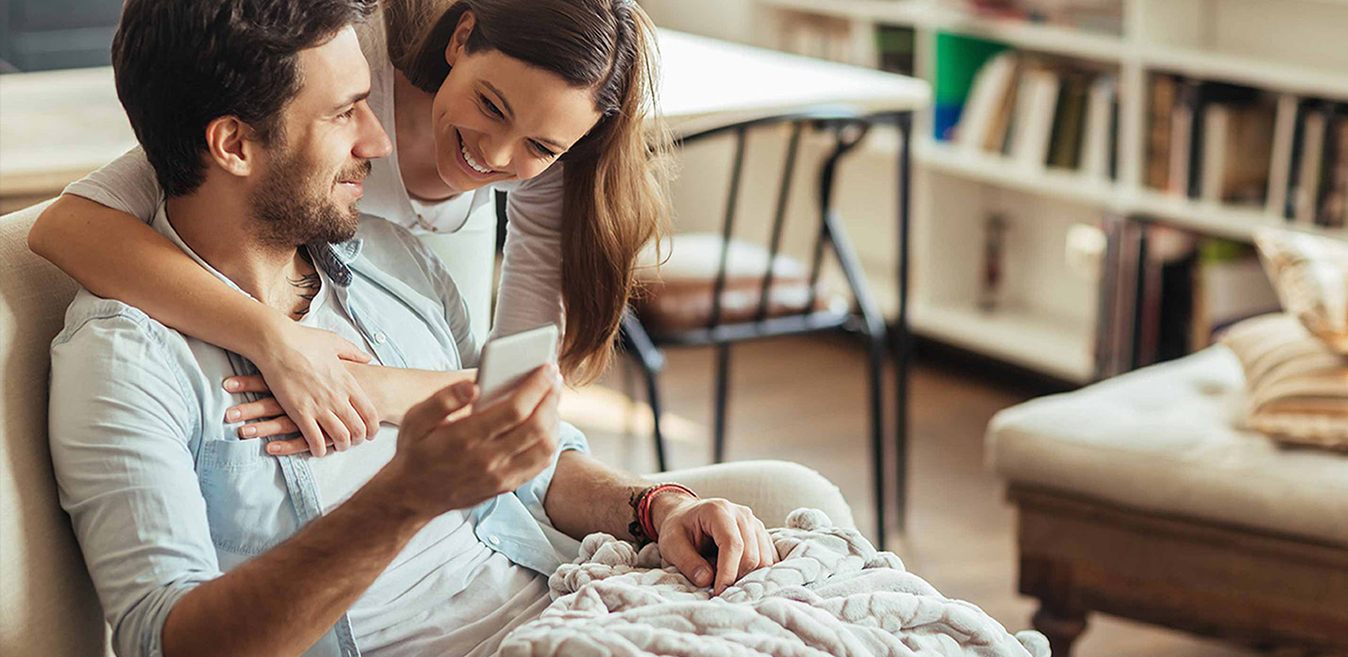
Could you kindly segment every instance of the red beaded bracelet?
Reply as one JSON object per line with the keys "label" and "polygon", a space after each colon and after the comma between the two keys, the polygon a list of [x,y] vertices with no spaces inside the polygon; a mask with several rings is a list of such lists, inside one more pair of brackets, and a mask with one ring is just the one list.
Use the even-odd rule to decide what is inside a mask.
{"label": "red beaded bracelet", "polygon": [[656,494],[668,490],[675,490],[682,491],[697,500],[698,496],[690,489],[682,485],[674,483],[664,483],[645,488],[633,502],[636,519],[629,527],[629,531],[641,542],[652,541],[658,541],[658,533],[653,524],[651,509],[652,501]]}

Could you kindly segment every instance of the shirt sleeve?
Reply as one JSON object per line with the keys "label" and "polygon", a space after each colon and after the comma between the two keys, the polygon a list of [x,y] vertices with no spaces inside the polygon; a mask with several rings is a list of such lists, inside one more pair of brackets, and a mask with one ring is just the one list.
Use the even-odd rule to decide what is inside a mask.
{"label": "shirt sleeve", "polygon": [[152,222],[163,196],[154,171],[141,147],[137,146],[112,162],[66,187],[63,193],[82,197],[110,208],[130,214],[148,224]]}
{"label": "shirt sleeve", "polygon": [[564,329],[562,293],[563,165],[556,164],[539,176],[521,184],[507,194],[507,228],[504,246],[504,257],[492,332],[492,336],[508,335],[549,323]]}
{"label": "shirt sleeve", "polygon": [[191,441],[200,426],[199,405],[190,403],[186,386],[164,340],[168,333],[144,316],[123,306],[124,311],[105,313],[61,334],[53,344],[50,407],[50,444],[61,504],[68,513],[113,636],[115,652],[123,657],[155,657],[162,654],[162,629],[171,609],[191,588],[221,575],[207,522],[207,510],[195,472]]}

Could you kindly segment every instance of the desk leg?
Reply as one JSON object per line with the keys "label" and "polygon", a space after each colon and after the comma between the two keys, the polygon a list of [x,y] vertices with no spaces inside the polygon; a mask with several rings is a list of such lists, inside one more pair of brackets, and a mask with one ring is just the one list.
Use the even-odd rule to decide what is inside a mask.
{"label": "desk leg", "polygon": [[897,281],[898,309],[894,332],[895,346],[893,350],[896,378],[896,438],[895,442],[896,462],[895,475],[896,505],[896,528],[901,535],[906,532],[907,515],[906,511],[908,468],[908,411],[909,363],[912,341],[908,321],[908,307],[910,255],[910,177],[912,112],[904,112],[894,115],[901,142],[898,155],[897,206],[898,219]]}

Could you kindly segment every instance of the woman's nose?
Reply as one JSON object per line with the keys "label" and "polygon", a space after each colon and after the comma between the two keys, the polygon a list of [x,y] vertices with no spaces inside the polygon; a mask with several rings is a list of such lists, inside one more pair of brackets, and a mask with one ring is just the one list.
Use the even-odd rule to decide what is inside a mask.
{"label": "woman's nose", "polygon": [[488,168],[498,171],[506,171],[510,165],[511,159],[510,151],[507,140],[484,136],[480,143],[480,149],[484,160],[483,164]]}

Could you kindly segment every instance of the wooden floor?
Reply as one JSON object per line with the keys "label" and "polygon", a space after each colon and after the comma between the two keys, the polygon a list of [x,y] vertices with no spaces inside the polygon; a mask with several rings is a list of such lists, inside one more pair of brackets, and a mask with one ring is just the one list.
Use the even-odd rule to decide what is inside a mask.
{"label": "wooden floor", "polygon": [[[985,466],[982,435],[988,419],[1000,409],[1044,393],[1046,389],[1024,381],[991,376],[974,366],[919,359],[912,377],[911,447],[908,532],[885,546],[901,556],[909,568],[947,595],[976,603],[1012,631],[1027,628],[1035,603],[1016,594],[1012,509],[1003,499],[1003,484]],[[778,339],[741,345],[733,353],[727,459],[785,459],[809,465],[839,485],[852,507],[858,526],[871,535],[874,522],[868,440],[864,351],[844,338]],[[656,470],[644,403],[634,406],[623,394],[625,377],[617,370],[595,386],[570,394],[563,404],[563,415],[587,433],[595,455],[612,465],[643,474]],[[713,360],[709,349],[669,351],[669,365],[662,379],[672,469],[710,463]],[[1234,657],[1255,654],[1223,644],[1097,614],[1074,652],[1083,657],[1141,656]]]}

